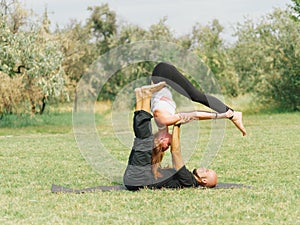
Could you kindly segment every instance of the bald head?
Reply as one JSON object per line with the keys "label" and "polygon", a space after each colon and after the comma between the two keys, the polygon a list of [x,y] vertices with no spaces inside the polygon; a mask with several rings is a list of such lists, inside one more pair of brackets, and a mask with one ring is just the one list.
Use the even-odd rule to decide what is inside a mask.
{"label": "bald head", "polygon": [[193,173],[195,177],[195,178],[201,186],[207,187],[211,188],[216,186],[217,182],[217,175],[215,171],[210,169],[202,168],[197,168],[199,169],[194,169]]}
{"label": "bald head", "polygon": [[216,186],[217,182],[217,175],[215,171],[211,170],[209,170],[209,172],[207,174],[207,182],[205,186],[211,188]]}

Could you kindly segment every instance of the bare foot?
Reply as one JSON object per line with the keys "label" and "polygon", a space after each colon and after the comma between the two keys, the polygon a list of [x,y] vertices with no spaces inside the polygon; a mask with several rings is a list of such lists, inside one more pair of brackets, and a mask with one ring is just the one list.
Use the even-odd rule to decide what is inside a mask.
{"label": "bare foot", "polygon": [[234,112],[233,114],[233,118],[231,119],[235,126],[242,132],[243,136],[245,136],[247,134],[242,121],[242,112]]}
{"label": "bare foot", "polygon": [[165,87],[166,83],[167,82],[162,81],[164,82],[160,82],[156,84],[154,84],[143,86],[141,87],[143,94],[151,95],[155,92],[159,91],[160,90],[164,87]]}
{"label": "bare foot", "polygon": [[233,118],[234,114],[234,111],[233,111],[229,109],[230,110],[226,111],[225,116],[227,118]]}
{"label": "bare foot", "polygon": [[138,99],[142,98],[142,89],[140,88],[135,88],[135,90],[134,90],[137,98],[140,98]]}

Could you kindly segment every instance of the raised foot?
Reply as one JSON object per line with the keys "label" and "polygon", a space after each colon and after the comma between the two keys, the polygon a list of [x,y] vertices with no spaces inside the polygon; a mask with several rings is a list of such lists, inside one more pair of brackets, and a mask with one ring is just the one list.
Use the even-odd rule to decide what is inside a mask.
{"label": "raised foot", "polygon": [[242,121],[242,112],[234,112],[233,114],[233,118],[231,119],[235,126],[242,132],[242,133],[244,137],[247,133]]}
{"label": "raised foot", "polygon": [[143,98],[142,97],[142,89],[140,88],[135,88],[135,90],[134,90],[137,97]]}
{"label": "raised foot", "polygon": [[141,88],[143,93],[152,95],[154,93],[160,90],[164,87],[165,87],[166,83],[167,82],[162,81],[164,82],[160,82],[156,84],[154,84],[143,86]]}

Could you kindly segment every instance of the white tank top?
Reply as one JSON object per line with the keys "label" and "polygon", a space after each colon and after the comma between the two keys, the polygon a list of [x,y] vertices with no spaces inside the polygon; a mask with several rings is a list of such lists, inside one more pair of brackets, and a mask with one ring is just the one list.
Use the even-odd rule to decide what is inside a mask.
{"label": "white tank top", "polygon": [[171,91],[166,87],[165,87],[160,90],[160,91],[153,93],[151,100],[151,108],[152,114],[155,110],[160,109],[162,109],[167,111],[172,115],[174,115],[176,110],[176,104],[173,99]]}

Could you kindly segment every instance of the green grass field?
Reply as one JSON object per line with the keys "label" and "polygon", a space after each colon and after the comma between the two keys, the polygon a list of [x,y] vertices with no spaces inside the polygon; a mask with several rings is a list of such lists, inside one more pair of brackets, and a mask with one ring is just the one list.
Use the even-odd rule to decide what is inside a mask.
{"label": "green grass field", "polygon": [[[13,128],[9,128],[0,120],[0,178],[0,224],[180,224],[300,224],[300,201],[299,197],[300,175],[299,153],[300,149],[300,113],[288,113],[244,115],[244,122],[249,134],[244,138],[228,120],[224,139],[221,149],[211,166],[219,175],[219,182],[232,182],[252,185],[252,189],[234,189],[208,190],[194,189],[172,190],[144,190],[137,192],[122,191],[100,192],[81,194],[54,194],[50,191],[52,183],[58,184],[74,188],[82,188],[103,185],[111,185],[111,181],[98,174],[85,160],[77,147],[72,131],[71,114],[63,113],[35,118],[33,125],[28,122],[15,121]],[[112,147],[115,151],[122,152],[116,156],[126,162],[130,149],[124,149],[124,146],[115,143]],[[199,149],[186,164],[191,169],[197,166],[202,154]],[[109,122],[109,116],[99,116],[96,123],[104,125]],[[209,133],[208,127],[203,121],[203,141]],[[12,117],[5,120],[9,125],[19,118]],[[108,142],[113,139],[110,131],[106,133]],[[98,132],[102,135],[103,130]],[[203,148],[202,144],[198,147]]]}

